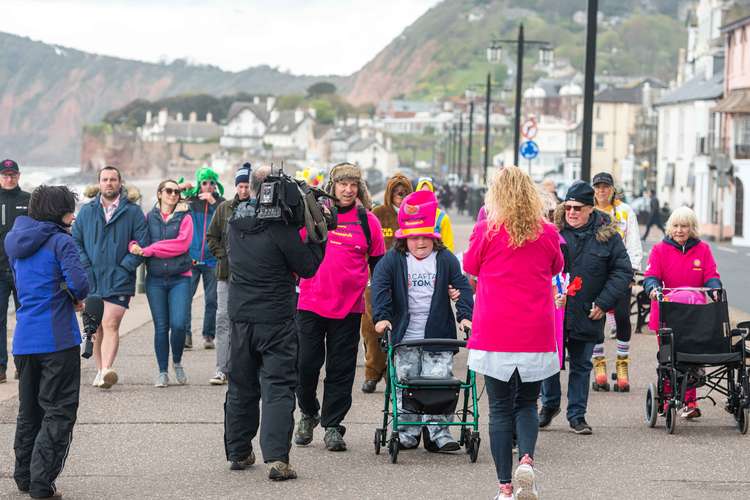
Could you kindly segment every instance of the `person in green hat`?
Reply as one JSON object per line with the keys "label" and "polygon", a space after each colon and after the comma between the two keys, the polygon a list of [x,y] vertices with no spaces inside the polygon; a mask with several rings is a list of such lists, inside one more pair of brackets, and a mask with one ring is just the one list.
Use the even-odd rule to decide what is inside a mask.
{"label": "person in green hat", "polygon": [[[213,349],[216,325],[217,299],[217,284],[215,270],[217,263],[217,259],[212,253],[207,243],[207,232],[217,207],[223,201],[224,187],[219,181],[219,175],[209,167],[204,167],[197,170],[194,185],[181,179],[179,181],[183,190],[183,194],[189,206],[194,226],[193,237],[189,252],[192,260],[192,295],[194,296],[202,277],[203,281],[205,307],[202,334],[205,349]],[[192,349],[192,319],[190,315],[185,343],[185,349]]]}

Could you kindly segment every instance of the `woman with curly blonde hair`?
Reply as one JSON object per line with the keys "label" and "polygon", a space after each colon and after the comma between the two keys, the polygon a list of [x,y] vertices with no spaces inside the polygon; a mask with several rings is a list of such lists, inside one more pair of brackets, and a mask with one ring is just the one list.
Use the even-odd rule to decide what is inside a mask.
{"label": "woman with curly blonde hair", "polygon": [[[490,442],[499,484],[498,499],[514,498],[513,481],[518,489],[516,498],[537,498],[533,465],[534,452],[538,431],[537,401],[542,380],[560,371],[556,347],[554,298],[550,286],[553,277],[562,270],[563,261],[557,229],[543,220],[543,205],[539,193],[528,175],[516,167],[507,167],[494,176],[485,199],[487,216],[474,227],[469,247],[463,258],[464,271],[478,277],[478,282],[473,320],[473,332],[469,342],[469,366],[476,372],[484,374],[490,409]],[[516,424],[520,463],[513,475],[512,442],[514,420]]]}

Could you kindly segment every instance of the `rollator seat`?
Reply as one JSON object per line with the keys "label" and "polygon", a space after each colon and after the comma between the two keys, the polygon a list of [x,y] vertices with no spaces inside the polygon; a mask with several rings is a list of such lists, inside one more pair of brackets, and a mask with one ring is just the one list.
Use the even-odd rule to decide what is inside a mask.
{"label": "rollator seat", "polygon": [[[732,363],[740,362],[743,355],[739,352],[735,352],[711,354],[697,354],[676,352],[677,363],[692,364],[721,365]],[[667,363],[671,362],[671,355],[669,346],[662,346],[659,351],[659,361],[663,363]]]}
{"label": "rollator seat", "polygon": [[405,385],[417,387],[459,387],[462,383],[461,381],[453,377],[422,376],[414,376],[410,377],[404,377],[400,382]]}

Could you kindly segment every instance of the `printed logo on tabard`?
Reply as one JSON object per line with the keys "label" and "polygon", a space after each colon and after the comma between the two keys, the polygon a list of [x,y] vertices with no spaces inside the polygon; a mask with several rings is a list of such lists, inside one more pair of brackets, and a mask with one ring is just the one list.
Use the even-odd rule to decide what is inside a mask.
{"label": "printed logo on tabard", "polygon": [[415,205],[412,205],[406,204],[404,208],[405,213],[409,215],[414,215],[418,213],[419,211],[419,207]]}
{"label": "printed logo on tabard", "polygon": [[696,271],[702,271],[701,262],[699,259],[695,259],[693,262],[693,270]]}

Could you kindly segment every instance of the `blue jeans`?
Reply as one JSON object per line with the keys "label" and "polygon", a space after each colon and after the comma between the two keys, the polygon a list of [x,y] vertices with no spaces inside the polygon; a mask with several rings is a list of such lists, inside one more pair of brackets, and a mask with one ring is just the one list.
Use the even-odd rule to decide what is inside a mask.
{"label": "blue jeans", "polygon": [[[217,305],[217,281],[214,267],[210,267],[206,265],[197,265],[192,268],[191,293],[191,299],[196,293],[201,277],[203,278],[204,298],[204,317],[202,334],[204,338],[209,338],[213,339],[215,337]],[[188,315],[188,326],[187,335],[192,337],[192,320],[191,315]]]}
{"label": "blue jeans", "polygon": [[[579,341],[570,339],[566,344],[569,360],[568,368],[569,372],[567,418],[569,422],[573,423],[585,417],[590,385],[590,374],[593,366],[591,360],[595,343]],[[542,385],[542,405],[549,408],[559,408],[561,403],[561,395],[560,374],[558,373],[545,380]]]}
{"label": "blue jeans", "polygon": [[146,282],[146,292],[153,319],[155,332],[154,345],[159,371],[164,372],[168,371],[168,362],[171,343],[173,363],[181,363],[190,312],[191,288],[190,277],[186,276],[156,277],[148,276]]}
{"label": "blue jeans", "polygon": [[0,366],[5,369],[8,363],[7,336],[7,318],[8,306],[10,298],[13,294],[13,284],[11,272],[0,271]]}
{"label": "blue jeans", "polygon": [[520,460],[526,453],[533,459],[538,433],[538,425],[537,402],[542,381],[528,382],[522,382],[517,370],[507,383],[485,375],[485,383],[488,396],[490,417],[489,426],[491,451],[495,464],[498,481],[502,483],[510,483],[512,479],[512,465],[513,431],[515,426],[519,450],[518,455]]}

